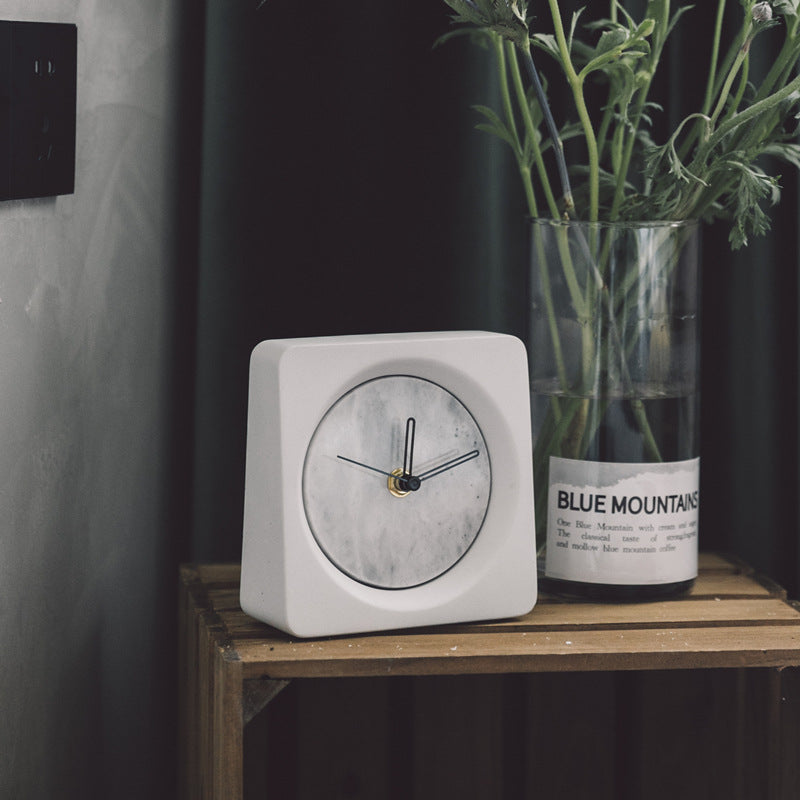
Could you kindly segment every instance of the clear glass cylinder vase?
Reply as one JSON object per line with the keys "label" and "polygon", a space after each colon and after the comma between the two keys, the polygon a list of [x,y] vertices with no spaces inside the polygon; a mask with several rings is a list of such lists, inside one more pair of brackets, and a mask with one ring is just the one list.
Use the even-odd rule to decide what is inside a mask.
{"label": "clear glass cylinder vase", "polygon": [[696,221],[644,223],[587,223],[532,219],[528,343],[530,363],[538,563],[542,588],[552,592],[609,600],[644,599],[677,594],[691,587],[697,572],[699,493],[699,226]]}

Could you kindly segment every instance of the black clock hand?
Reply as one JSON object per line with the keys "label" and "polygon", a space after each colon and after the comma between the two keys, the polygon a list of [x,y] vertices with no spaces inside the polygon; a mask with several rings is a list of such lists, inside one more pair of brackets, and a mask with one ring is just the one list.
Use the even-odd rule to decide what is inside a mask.
{"label": "black clock hand", "polygon": [[366,464],[362,462],[337,454],[337,458],[388,477],[392,479],[393,485],[402,492],[417,491],[420,487],[421,482],[419,478],[409,474],[407,475],[398,470],[392,473]]}
{"label": "black clock hand", "polygon": [[392,478],[396,476],[389,472],[382,470],[352,459],[340,455],[336,457],[342,460],[373,471]]}
{"label": "black clock hand", "polygon": [[[411,416],[407,421],[406,428],[405,448],[404,457],[403,476],[411,476],[416,420]],[[359,461],[345,457],[337,454],[337,458],[390,477],[398,477],[394,474],[371,466]]]}
{"label": "black clock hand", "polygon": [[473,450],[444,463],[444,464],[422,473],[417,477],[421,482],[462,464],[479,456],[480,454],[478,450]]}
{"label": "black clock hand", "polygon": [[416,421],[414,417],[409,417],[406,424],[405,442],[403,468],[403,476],[411,476],[413,471],[413,456],[415,435]]}

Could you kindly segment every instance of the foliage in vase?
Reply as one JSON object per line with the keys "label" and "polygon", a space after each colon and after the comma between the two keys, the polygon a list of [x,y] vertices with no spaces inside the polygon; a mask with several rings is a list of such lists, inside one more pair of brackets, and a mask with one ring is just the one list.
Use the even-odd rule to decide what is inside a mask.
{"label": "foliage in vase", "polygon": [[[668,38],[677,26],[691,21],[692,7],[673,8],[669,0],[648,0],[643,19],[636,20],[623,2],[611,0],[603,17],[589,20],[587,8],[567,16],[558,0],[538,0],[533,19],[526,0],[444,0],[456,13],[454,21],[467,24],[445,35],[443,39],[467,33],[494,51],[501,101],[499,108],[477,107],[484,119],[480,127],[501,137],[513,149],[531,215],[606,222],[726,218],[731,221],[730,243],[737,248],[770,228],[767,207],[780,199],[779,177],[765,172],[762,156],[771,156],[800,168],[800,146],[796,143],[800,80],[794,71],[800,52],[800,0],[717,0],[716,22],[709,36],[709,62],[702,105],[679,122],[664,141],[653,140],[652,120],[664,111],[650,95]],[[751,49],[762,44],[774,55],[768,73],[755,85],[749,81]],[[563,93],[568,87],[575,113],[558,125],[550,112],[549,93]],[[563,143],[581,140],[582,163],[566,163]],[[560,73],[544,83],[535,64],[551,66],[554,61]],[[732,7],[739,9],[736,31],[723,30]],[[605,98],[599,106],[589,100]],[[731,41],[726,53],[721,46]]]}
{"label": "foliage in vase", "polygon": [[[531,218],[531,329],[536,357],[531,359],[537,534],[540,544],[546,542],[549,472],[552,458],[636,462],[683,461],[699,455],[694,431],[675,437],[673,425],[666,425],[663,408],[678,409],[681,420],[697,418],[697,361],[686,357],[686,342],[697,342],[698,319],[694,307],[678,312],[674,304],[687,288],[681,282],[696,260],[695,220],[728,220],[731,246],[738,248],[769,229],[769,206],[780,199],[779,177],[767,170],[779,160],[800,168],[800,148],[797,141],[800,82],[795,70],[800,53],[800,0],[717,0],[714,26],[709,32],[708,64],[700,104],[664,134],[666,111],[654,101],[654,84],[669,38],[678,26],[691,23],[692,7],[675,7],[669,0],[609,1],[599,18],[588,17],[601,3],[567,14],[558,0],[537,0],[532,18],[527,0],[444,0],[456,13],[457,28],[441,38],[468,35],[492,53],[499,87],[498,107],[478,106],[480,128],[500,137],[513,151]],[[755,84],[750,78],[751,52],[762,45],[769,56],[770,70]],[[565,121],[555,120],[549,99],[566,95],[571,99]],[[630,9],[645,9],[638,19]]]}

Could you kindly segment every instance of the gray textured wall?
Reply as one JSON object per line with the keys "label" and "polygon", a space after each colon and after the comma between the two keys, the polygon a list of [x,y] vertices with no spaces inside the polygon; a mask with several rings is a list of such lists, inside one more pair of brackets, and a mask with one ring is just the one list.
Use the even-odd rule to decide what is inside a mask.
{"label": "gray textured wall", "polygon": [[76,191],[72,197],[0,203],[0,641],[0,798],[156,798],[160,770],[168,764],[172,729],[159,718],[165,679],[156,649],[165,614],[157,589],[166,565],[166,443],[168,435],[168,359],[171,343],[174,152],[172,143],[178,0],[7,0],[0,9],[5,19],[77,23],[79,48]]}

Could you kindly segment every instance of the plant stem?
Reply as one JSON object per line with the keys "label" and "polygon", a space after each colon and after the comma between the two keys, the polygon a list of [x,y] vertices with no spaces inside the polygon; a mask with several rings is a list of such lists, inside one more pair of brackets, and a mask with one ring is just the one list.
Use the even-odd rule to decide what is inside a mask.
{"label": "plant stem", "polygon": [[747,87],[749,75],[750,60],[748,56],[744,61],[742,68],[738,89],[730,104],[729,111],[726,118],[736,113],[736,111],[739,107]]}
{"label": "plant stem", "polygon": [[583,82],[576,72],[572,63],[561,18],[557,0],[548,0],[555,29],[556,39],[558,45],[563,66],[572,91],[578,114],[584,133],[588,153],[589,171],[589,221],[597,221],[599,217],[599,159],[597,142],[583,94]]}
{"label": "plant stem", "polygon": [[744,40],[737,54],[733,64],[727,75],[719,95],[716,106],[711,116],[711,128],[715,126],[720,114],[724,108],[729,95],[734,80],[748,55],[750,46],[754,34],[752,24],[749,24],[745,34]]}
{"label": "plant stem", "polygon": [[771,68],[759,87],[754,98],[756,102],[769,95],[776,83],[783,84],[791,73],[800,55],[800,44],[797,37],[797,30],[800,18],[795,18],[791,24],[787,23],[786,34],[782,48]]}
{"label": "plant stem", "polygon": [[[720,90],[720,84],[723,79],[721,75],[730,75],[731,67],[739,52],[746,37],[749,21],[745,20],[736,37],[729,47],[721,65],[715,72],[715,79],[708,81],[706,95],[706,101],[698,117],[708,117],[714,98]],[[705,138],[708,128],[708,120],[700,120],[693,127],[678,151],[678,155],[681,161],[685,160],[698,142]],[[722,15],[722,9],[718,9],[718,15]],[[724,5],[725,0],[721,0],[721,5]]]}
{"label": "plant stem", "polygon": [[[536,255],[539,268],[549,333],[551,338],[558,379],[562,391],[566,391],[568,384],[567,375],[554,304],[548,264],[544,254],[542,238],[538,223],[534,220],[532,224],[532,248]],[[553,397],[553,409],[556,419],[560,419],[560,408],[557,400]]]}
{"label": "plant stem", "polygon": [[[513,44],[508,43],[506,47],[508,55],[507,62],[517,101],[533,154],[543,192],[551,215],[555,218],[559,217],[558,205],[554,195],[547,175],[535,125],[533,121],[517,59],[517,50]],[[529,203],[529,211],[533,217],[539,216],[537,209]],[[524,169],[521,163],[520,170]]]}
{"label": "plant stem", "polygon": [[717,129],[709,138],[702,149],[702,154],[698,153],[698,160],[702,155],[703,161],[710,151],[715,146],[729,133],[737,127],[753,119],[774,107],[800,89],[800,74],[776,92],[735,115],[723,121]]}
{"label": "plant stem", "polygon": [[[553,146],[560,180],[561,181],[565,214],[569,215],[574,209],[574,201],[565,158],[563,144],[549,105],[546,95],[532,57],[529,41],[523,46],[519,46],[525,66],[535,90]],[[527,107],[527,103],[523,104]]]}
{"label": "plant stem", "polygon": [[[523,186],[529,212],[533,217],[538,216],[538,207],[535,196],[530,167],[525,158],[524,149],[520,141],[508,83],[508,70],[505,51],[506,45],[502,37],[496,34],[491,34],[498,66],[498,72],[502,106],[505,115],[507,128],[513,139],[512,145]],[[546,175],[540,167],[540,178],[549,204],[555,205]],[[519,72],[515,62],[513,45],[509,45],[514,68]],[[538,151],[538,145],[534,139],[534,152],[538,154],[537,163],[541,161],[541,155]]]}
{"label": "plant stem", "polygon": [[707,115],[709,113],[713,99],[721,37],[722,25],[726,0],[719,0],[718,5],[712,47],[712,52],[705,97],[702,109],[702,113]]}
{"label": "plant stem", "polygon": [[664,31],[664,36],[658,38],[649,60],[648,69],[649,77],[646,82],[639,90],[636,107],[631,122],[632,130],[628,135],[628,137],[617,175],[615,191],[609,216],[611,222],[619,218],[619,209],[624,199],[624,192],[626,180],[636,141],[637,133],[645,107],[650,87],[658,65],[666,38],[669,22],[670,5],[668,0],[661,6],[662,15],[657,24],[657,29]]}
{"label": "plant stem", "polygon": [[[800,74],[781,89],[735,115],[724,120],[699,148],[697,153],[689,168],[693,175],[700,176],[707,172],[706,164],[713,150],[725,137],[733,132],[736,128],[754,120],[760,115],[765,114],[800,89]],[[689,196],[676,210],[676,218],[701,217],[716,197],[724,193],[718,185],[709,194],[707,182],[692,192]]]}

